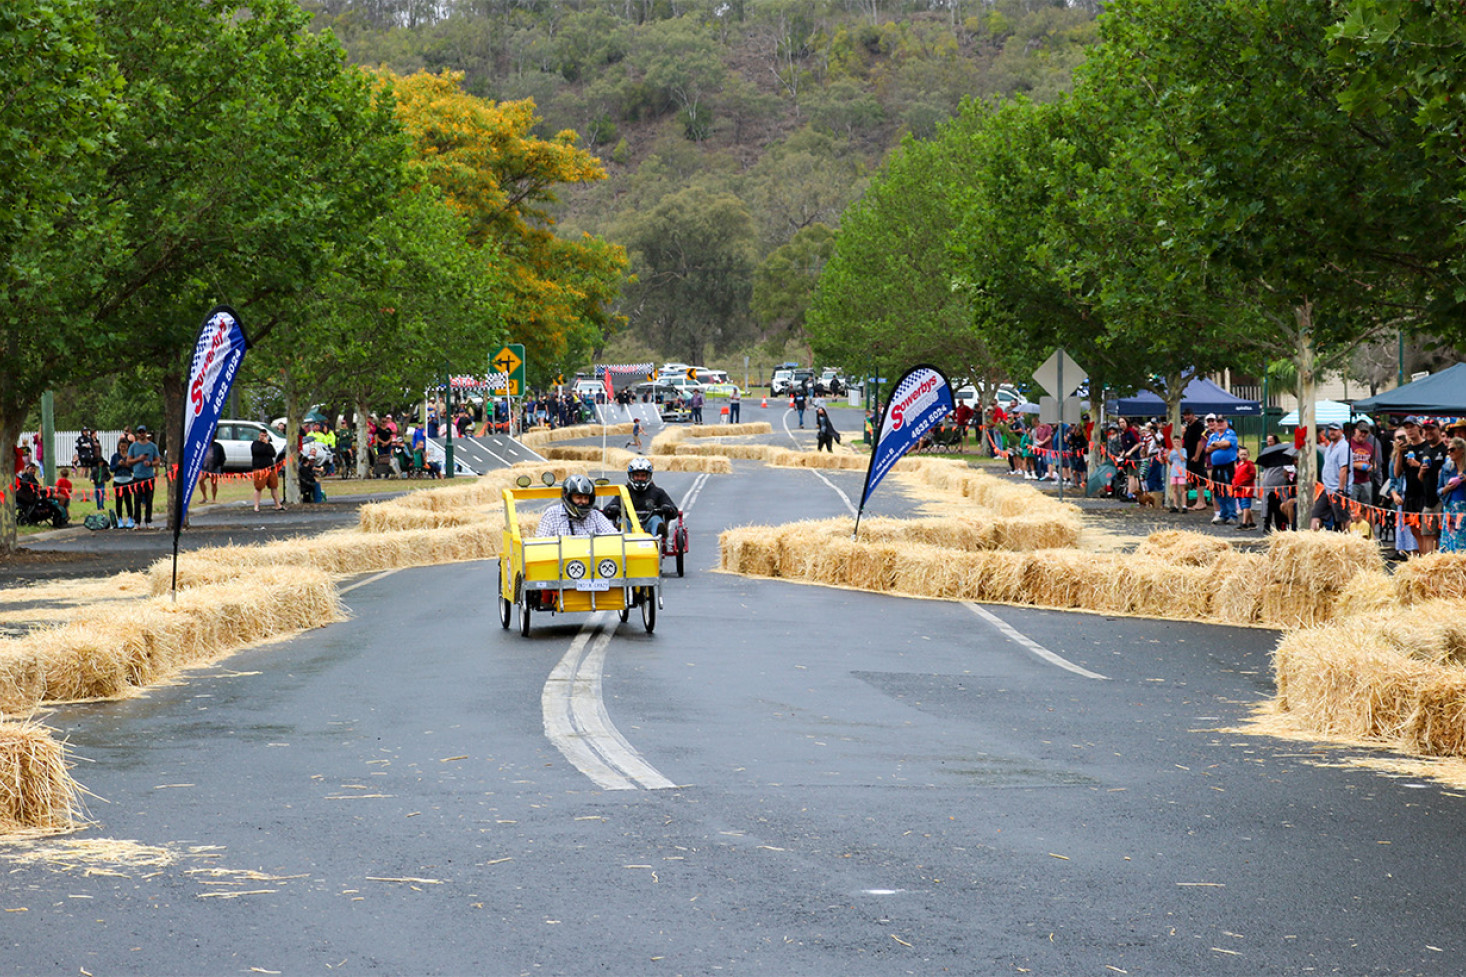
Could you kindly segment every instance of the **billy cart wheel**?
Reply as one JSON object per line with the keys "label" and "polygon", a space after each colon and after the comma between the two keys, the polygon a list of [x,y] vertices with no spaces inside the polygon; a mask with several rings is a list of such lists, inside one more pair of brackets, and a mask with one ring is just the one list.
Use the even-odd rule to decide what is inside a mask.
{"label": "billy cart wheel", "polygon": [[499,593],[497,598],[498,602],[499,616],[501,627],[506,630],[510,627],[512,612],[512,606],[513,602],[503,594],[503,578],[501,573],[499,580]]}
{"label": "billy cart wheel", "polygon": [[642,619],[645,630],[648,634],[653,633],[656,623],[656,598],[654,592],[649,589],[644,591],[641,596],[641,609]]}
{"label": "billy cart wheel", "polygon": [[680,578],[684,576],[684,552],[679,549],[675,555],[675,563],[677,575]]}
{"label": "billy cart wheel", "polygon": [[530,632],[531,620],[530,597],[530,591],[522,590],[518,603],[519,615],[519,628],[521,636],[527,637]]}

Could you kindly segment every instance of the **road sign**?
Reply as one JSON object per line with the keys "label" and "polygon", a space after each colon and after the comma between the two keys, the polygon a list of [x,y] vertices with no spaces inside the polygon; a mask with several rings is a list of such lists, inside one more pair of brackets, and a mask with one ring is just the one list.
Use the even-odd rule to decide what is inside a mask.
{"label": "road sign", "polygon": [[507,387],[496,388],[495,393],[507,395],[513,397],[522,396],[525,391],[525,347],[521,344],[507,344],[492,356],[489,363],[499,372],[507,376]]}
{"label": "road sign", "polygon": [[1033,378],[1041,388],[1056,398],[1067,398],[1074,390],[1088,379],[1087,373],[1060,347],[1033,374]]}
{"label": "road sign", "polygon": [[[1041,422],[1053,424],[1061,423],[1068,425],[1075,425],[1080,424],[1086,405],[1081,398],[1072,396],[1064,399],[1061,419],[1059,405],[1055,398],[1044,396],[1039,399],[1040,412],[1039,416]],[[1067,383],[1068,370],[1065,374]]]}

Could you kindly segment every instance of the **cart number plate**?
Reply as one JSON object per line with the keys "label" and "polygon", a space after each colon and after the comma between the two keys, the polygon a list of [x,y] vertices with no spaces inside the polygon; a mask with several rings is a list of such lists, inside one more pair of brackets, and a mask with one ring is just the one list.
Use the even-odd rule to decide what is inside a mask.
{"label": "cart number plate", "polygon": [[608,591],[610,588],[610,580],[599,579],[597,580],[580,580],[575,583],[575,589],[578,591]]}

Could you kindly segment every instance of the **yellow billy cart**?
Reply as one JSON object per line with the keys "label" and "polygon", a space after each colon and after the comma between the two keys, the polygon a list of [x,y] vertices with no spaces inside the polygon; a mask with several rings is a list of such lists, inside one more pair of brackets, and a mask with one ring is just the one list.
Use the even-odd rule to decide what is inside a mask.
{"label": "yellow billy cart", "polygon": [[509,629],[513,608],[518,608],[520,634],[528,636],[533,612],[559,613],[616,610],[623,622],[628,620],[631,608],[639,605],[645,631],[652,633],[661,604],[660,545],[656,537],[642,531],[625,486],[604,484],[595,486],[596,499],[620,496],[623,513],[631,514],[627,532],[594,536],[522,537],[516,505],[533,501],[559,502],[561,491],[547,474],[545,487],[531,487],[529,476],[521,476],[518,487],[504,489],[505,525],[499,568],[499,614],[502,627]]}

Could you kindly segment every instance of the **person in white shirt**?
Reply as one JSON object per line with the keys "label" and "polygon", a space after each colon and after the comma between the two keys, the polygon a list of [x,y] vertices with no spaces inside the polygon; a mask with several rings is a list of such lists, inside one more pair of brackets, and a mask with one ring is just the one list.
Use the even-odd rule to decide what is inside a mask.
{"label": "person in white shirt", "polygon": [[575,474],[567,477],[563,483],[561,503],[545,510],[535,533],[536,537],[608,535],[619,532],[606,515],[594,506],[594,486],[590,479],[583,475]]}

